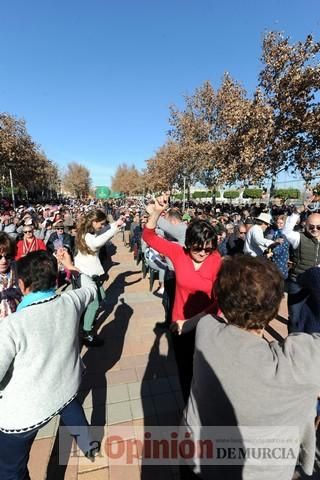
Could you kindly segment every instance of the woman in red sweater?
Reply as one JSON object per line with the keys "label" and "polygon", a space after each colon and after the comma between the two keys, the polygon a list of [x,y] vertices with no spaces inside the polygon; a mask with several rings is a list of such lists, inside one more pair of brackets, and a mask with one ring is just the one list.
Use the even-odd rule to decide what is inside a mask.
{"label": "woman in red sweater", "polygon": [[[212,293],[214,284],[222,261],[217,248],[217,242],[215,230],[210,223],[204,220],[196,220],[190,223],[186,232],[185,247],[162,238],[155,234],[155,229],[159,216],[168,206],[168,195],[163,195],[155,200],[154,204],[148,206],[148,211],[150,215],[142,236],[145,242],[160,253],[166,256],[172,261],[176,276],[176,290],[172,317],[172,321],[186,320],[202,312],[211,313],[217,313],[217,303]],[[188,399],[192,376],[192,366],[194,347],[195,329],[183,335],[173,335],[172,337],[182,391],[185,401]]]}
{"label": "woman in red sweater", "polygon": [[32,224],[24,225],[23,230],[23,235],[24,233],[23,239],[17,242],[17,252],[14,260],[18,260],[25,256],[29,253],[39,250],[46,250],[46,246],[43,241],[39,239],[34,236],[34,227]]}

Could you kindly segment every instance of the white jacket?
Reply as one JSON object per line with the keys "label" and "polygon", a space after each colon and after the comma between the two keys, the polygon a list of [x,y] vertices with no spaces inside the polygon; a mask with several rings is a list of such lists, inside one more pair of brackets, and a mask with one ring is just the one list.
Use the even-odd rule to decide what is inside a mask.
{"label": "white jacket", "polygon": [[76,267],[82,272],[89,276],[98,275],[103,275],[104,271],[99,258],[99,251],[101,247],[105,245],[107,241],[111,239],[118,230],[116,223],[110,224],[110,229],[99,235],[92,234],[88,233],[85,236],[85,241],[88,247],[95,253],[91,255],[78,251],[78,253],[76,254],[74,262]]}
{"label": "white jacket", "polygon": [[246,235],[246,238],[244,248],[244,253],[249,254],[254,257],[263,255],[265,249],[270,245],[274,243],[274,241],[265,238],[263,232],[262,228],[258,225],[254,225],[250,229]]}

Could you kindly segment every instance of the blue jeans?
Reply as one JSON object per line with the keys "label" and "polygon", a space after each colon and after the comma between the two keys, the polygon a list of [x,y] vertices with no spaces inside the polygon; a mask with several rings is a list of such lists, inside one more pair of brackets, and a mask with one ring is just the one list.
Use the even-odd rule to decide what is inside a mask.
{"label": "blue jeans", "polygon": [[[40,428],[37,428],[32,431],[14,434],[0,432],[0,480],[30,480],[27,466],[29,458],[30,450]],[[85,453],[90,450],[90,440],[89,425],[85,417],[83,409],[78,400],[76,398],[71,402],[60,412],[61,418],[64,424],[69,430],[71,435],[74,435],[81,450]],[[78,427],[87,427],[80,430],[86,434],[76,435],[79,431]]]}

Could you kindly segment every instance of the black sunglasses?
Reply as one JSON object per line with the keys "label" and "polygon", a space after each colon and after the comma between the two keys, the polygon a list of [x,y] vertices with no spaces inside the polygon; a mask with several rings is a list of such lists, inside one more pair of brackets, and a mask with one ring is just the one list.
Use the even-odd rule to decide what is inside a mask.
{"label": "black sunglasses", "polygon": [[10,255],[5,254],[3,255],[0,254],[0,259],[1,261],[3,257],[4,258],[7,260],[11,260],[13,257]]}
{"label": "black sunglasses", "polygon": [[320,231],[320,227],[319,223],[318,225],[314,225],[310,224],[308,226],[309,230],[314,231],[312,230],[316,230]]}
{"label": "black sunglasses", "polygon": [[191,247],[191,251],[195,253],[199,253],[203,251],[207,254],[208,254],[212,253],[213,249],[212,247],[206,247],[206,248],[194,246],[195,247]]}

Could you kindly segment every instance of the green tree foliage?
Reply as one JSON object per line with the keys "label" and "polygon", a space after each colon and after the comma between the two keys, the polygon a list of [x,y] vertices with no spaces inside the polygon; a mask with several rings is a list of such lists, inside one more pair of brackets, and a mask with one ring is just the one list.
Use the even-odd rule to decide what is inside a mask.
{"label": "green tree foliage", "polygon": [[300,197],[300,190],[298,189],[293,188],[290,188],[286,189],[275,189],[273,195],[275,198],[290,199],[299,199]]}
{"label": "green tree foliage", "polygon": [[223,196],[224,198],[229,199],[235,199],[239,197],[240,196],[240,192],[236,190],[226,190],[228,191],[224,191]]}
{"label": "green tree foliage", "polygon": [[261,197],[263,193],[263,191],[262,189],[246,188],[243,193],[243,198],[247,198],[256,199],[262,198]]}
{"label": "green tree foliage", "polygon": [[[195,199],[212,198],[212,192],[210,191],[194,191],[192,194],[192,198]],[[220,192],[216,191],[214,192],[215,196],[219,196]]]}

